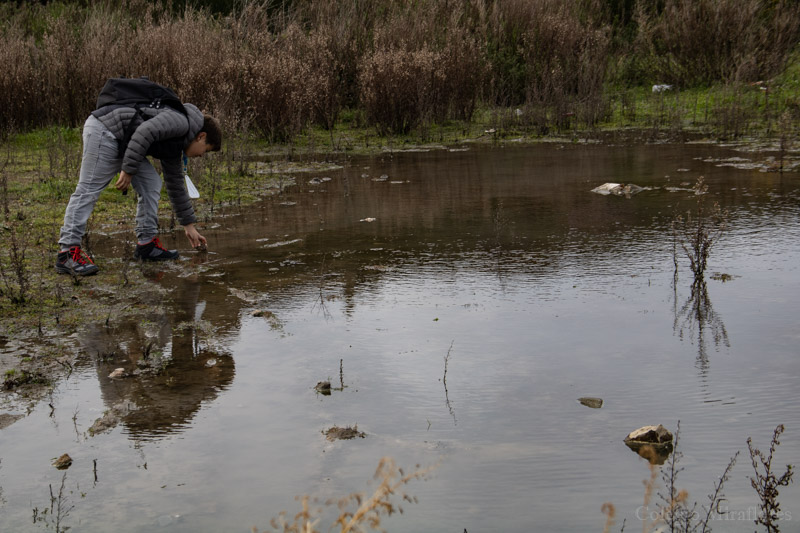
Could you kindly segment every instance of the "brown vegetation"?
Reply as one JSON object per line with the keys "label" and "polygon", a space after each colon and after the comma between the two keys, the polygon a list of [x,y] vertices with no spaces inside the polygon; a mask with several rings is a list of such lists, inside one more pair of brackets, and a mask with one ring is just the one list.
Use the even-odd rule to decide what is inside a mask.
{"label": "brown vegetation", "polygon": [[342,108],[361,109],[380,132],[399,133],[451,119],[469,121],[479,103],[522,108],[520,124],[542,132],[581,125],[592,127],[610,115],[610,84],[632,87],[659,82],[674,83],[684,89],[698,84],[754,82],[771,78],[783,71],[800,35],[800,4],[783,0],[682,0],[613,2],[557,0],[472,0],[457,3],[428,1],[408,3],[391,0],[344,2],[246,2],[228,13],[215,15],[190,7],[179,13],[147,0],[128,0],[118,5],[98,0],[87,3],[6,5],[0,9],[0,89],[6,97],[0,109],[0,133],[57,124],[77,126],[92,109],[98,91],[107,77],[145,75],[175,89],[185,99],[221,117],[229,129],[254,128],[270,140],[289,140],[311,122],[332,130]]}
{"label": "brown vegetation", "polygon": [[788,55],[797,44],[800,21],[798,14],[800,7],[797,3],[783,0],[772,2],[752,0],[667,0],[660,14],[653,11],[653,3],[638,3],[637,19],[640,29],[638,44],[649,53],[654,69],[664,82],[688,86],[699,83],[710,83],[720,80],[728,82],[752,82],[773,77],[785,68]]}
{"label": "brown vegetation", "polygon": [[[407,473],[388,457],[384,457],[379,462],[374,476],[377,486],[371,494],[360,492],[351,494],[338,500],[329,500],[324,503],[325,507],[338,505],[339,515],[327,531],[337,530],[342,533],[375,530],[383,530],[381,526],[382,519],[395,513],[402,513],[403,509],[396,499],[409,503],[416,503],[416,498],[404,492],[404,486],[414,480],[424,480],[435,467],[422,468],[419,464],[412,473]],[[314,503],[307,494],[296,499],[301,502],[302,509],[292,517],[284,512],[270,522],[274,531],[281,531],[285,533],[319,533],[319,525],[324,508],[314,508],[310,505]],[[252,533],[257,533],[258,529],[254,527]]]}

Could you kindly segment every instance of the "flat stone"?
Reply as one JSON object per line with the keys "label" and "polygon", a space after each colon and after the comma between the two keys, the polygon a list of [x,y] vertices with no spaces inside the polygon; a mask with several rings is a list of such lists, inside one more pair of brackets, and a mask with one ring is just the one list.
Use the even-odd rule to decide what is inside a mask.
{"label": "flat stone", "polygon": [[583,405],[595,409],[601,408],[603,404],[603,400],[601,398],[591,397],[582,397],[577,400]]}
{"label": "flat stone", "polygon": [[356,437],[365,438],[365,433],[358,431],[357,426],[341,428],[341,427],[334,426],[324,432],[328,441],[352,439]]}

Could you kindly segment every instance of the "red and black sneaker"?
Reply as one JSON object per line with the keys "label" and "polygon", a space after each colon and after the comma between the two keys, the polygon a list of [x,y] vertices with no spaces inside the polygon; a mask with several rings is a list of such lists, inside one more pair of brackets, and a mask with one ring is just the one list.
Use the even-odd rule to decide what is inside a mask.
{"label": "red and black sneaker", "polygon": [[163,247],[158,238],[153,238],[152,240],[144,244],[137,244],[134,254],[134,258],[138,260],[149,261],[160,261],[177,259],[179,255],[178,250],[168,250]]}
{"label": "red and black sneaker", "polygon": [[100,270],[93,262],[89,256],[83,252],[80,246],[71,246],[68,251],[59,252],[55,264],[55,268],[58,273],[83,276],[91,275],[96,273]]}

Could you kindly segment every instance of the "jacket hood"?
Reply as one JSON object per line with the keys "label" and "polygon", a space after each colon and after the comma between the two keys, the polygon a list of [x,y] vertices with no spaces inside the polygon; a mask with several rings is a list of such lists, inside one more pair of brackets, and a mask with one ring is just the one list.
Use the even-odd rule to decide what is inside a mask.
{"label": "jacket hood", "polygon": [[184,139],[184,148],[186,148],[196,137],[202,129],[204,121],[204,115],[196,106],[190,103],[185,103],[184,107],[187,113],[188,125],[188,131],[186,136]]}

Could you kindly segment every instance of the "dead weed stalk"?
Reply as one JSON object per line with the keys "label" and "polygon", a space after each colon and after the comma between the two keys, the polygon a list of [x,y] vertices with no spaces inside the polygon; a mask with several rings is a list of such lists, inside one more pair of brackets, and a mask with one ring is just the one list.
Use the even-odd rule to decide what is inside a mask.
{"label": "dead weed stalk", "polygon": [[[709,209],[706,198],[708,191],[708,187],[705,183],[703,175],[697,181],[693,189],[697,200],[695,213],[688,209],[685,218],[678,214],[673,221],[672,226],[675,239],[689,260],[696,284],[703,281],[708,258],[712,248],[725,232],[728,216],[728,211],[722,209],[716,201]],[[672,253],[677,254],[677,246]],[[677,270],[677,258],[675,264]]]}
{"label": "dead weed stalk", "polygon": [[[380,530],[382,518],[404,510],[394,501],[395,497],[405,502],[416,503],[417,499],[403,491],[403,487],[414,480],[425,479],[436,466],[424,468],[417,464],[413,472],[407,473],[390,458],[385,457],[380,460],[374,476],[378,484],[370,496],[365,492],[354,493],[338,500],[327,500],[325,506],[337,504],[339,509],[339,516],[329,529],[337,528],[340,533]],[[273,530],[285,533],[320,533],[319,527],[321,508],[311,508],[312,499],[307,495],[298,498],[303,508],[290,521],[284,511],[270,522]],[[258,533],[258,529],[254,527],[252,533]]]}
{"label": "dead weed stalk", "polygon": [[780,424],[775,428],[767,456],[752,445],[752,439],[748,438],[747,443],[755,476],[749,478],[753,489],[757,492],[760,500],[759,504],[760,512],[755,521],[756,525],[763,525],[768,533],[779,532],[778,522],[781,515],[780,504],[778,500],[779,492],[779,487],[788,486],[792,481],[793,473],[793,465],[789,464],[779,477],[773,472],[772,461],[775,452],[780,443],[779,438],[784,430],[784,425]]}
{"label": "dead weed stalk", "polygon": [[0,204],[2,204],[2,226],[0,226],[0,232],[4,235],[3,240],[6,245],[0,255],[0,278],[2,282],[0,289],[0,295],[13,304],[18,305],[25,304],[30,296],[30,290],[31,277],[26,256],[29,245],[28,239],[26,237],[29,233],[28,229],[24,227],[26,216],[21,210],[12,217],[9,205],[9,193],[7,183],[7,175],[3,166],[0,170]]}

